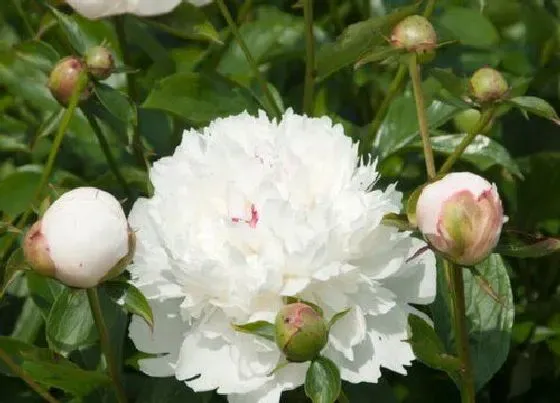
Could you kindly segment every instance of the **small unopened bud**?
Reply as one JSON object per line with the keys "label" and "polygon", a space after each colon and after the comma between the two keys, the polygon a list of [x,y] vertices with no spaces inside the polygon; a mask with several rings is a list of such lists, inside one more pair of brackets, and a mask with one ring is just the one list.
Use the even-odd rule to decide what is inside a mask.
{"label": "small unopened bud", "polygon": [[294,362],[304,362],[314,359],[326,345],[328,337],[328,331],[326,322],[320,313],[316,311],[310,306],[304,303],[293,303],[284,306],[277,315],[275,323],[275,332],[276,342],[278,346],[283,352],[288,360]]}
{"label": "small unopened bud", "polygon": [[508,84],[500,72],[491,68],[485,67],[476,71],[472,76],[470,80],[470,86],[471,92],[474,98],[481,103],[487,103],[496,101],[503,98],[506,94],[509,88]]}
{"label": "small unopened bud", "polygon": [[113,72],[115,68],[115,64],[113,56],[111,52],[106,48],[102,46],[97,46],[88,50],[85,56],[85,61],[87,68],[89,72],[95,79],[99,80],[103,80],[109,77]]}
{"label": "small unopened bud", "polygon": [[498,241],[504,220],[502,204],[495,186],[479,176],[468,172],[448,174],[443,178],[424,187],[421,193],[416,206],[416,217],[419,229],[430,244],[448,258],[459,265],[472,266],[484,260],[492,251]]}
{"label": "small unopened bud", "polygon": [[404,19],[395,26],[392,32],[391,38],[391,42],[394,47],[412,52],[421,53],[431,52],[437,47],[437,36],[432,25],[425,17],[418,15],[412,15]]}
{"label": "small unopened bud", "polygon": [[[49,77],[48,83],[48,87],[55,99],[64,106],[67,106],[73,93],[75,88],[78,84],[80,75],[85,69],[85,65],[79,58],[72,56],[63,59],[56,64]],[[84,100],[88,98],[91,92],[87,85],[80,95],[80,100]]]}
{"label": "small unopened bud", "polygon": [[31,267],[40,273],[57,279],[68,286],[83,288],[94,287],[102,281],[118,275],[130,260],[134,250],[134,236],[129,230],[126,217],[118,201],[108,193],[92,187],[81,187],[66,193],[53,203],[47,210],[42,219],[34,224],[25,236],[24,245],[24,254]]}

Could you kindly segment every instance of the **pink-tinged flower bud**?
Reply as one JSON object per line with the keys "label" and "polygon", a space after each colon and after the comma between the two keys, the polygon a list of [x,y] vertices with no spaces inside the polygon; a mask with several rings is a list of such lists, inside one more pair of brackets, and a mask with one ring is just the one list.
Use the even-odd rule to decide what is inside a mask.
{"label": "pink-tinged flower bud", "polygon": [[95,79],[99,80],[103,80],[111,76],[115,68],[115,64],[113,56],[111,52],[106,48],[102,46],[97,46],[88,50],[85,56],[85,61],[87,68],[89,72]]}
{"label": "pink-tinged flower bud", "polygon": [[276,342],[278,346],[284,353],[288,361],[295,362],[304,362],[314,359],[326,345],[328,337],[328,331],[326,322],[320,313],[307,304],[298,302],[286,305],[281,309],[277,315],[275,323],[275,332]]}
{"label": "pink-tinged flower bud", "polygon": [[[67,106],[75,88],[78,84],[81,72],[85,70],[85,65],[79,58],[72,56],[65,58],[58,62],[51,72],[48,82],[48,87],[55,99],[63,106]],[[85,100],[90,96],[91,92],[87,85],[80,96],[81,101]]]}
{"label": "pink-tinged flower bud", "polygon": [[66,193],[53,203],[47,210],[42,219],[34,224],[25,236],[24,243],[24,254],[30,266],[40,273],[57,279],[68,286],[83,288],[94,287],[102,281],[118,275],[130,260],[134,247],[134,235],[130,233],[125,214],[119,203],[111,194],[92,187],[81,187]]}
{"label": "pink-tinged flower bud", "polygon": [[418,15],[412,15],[404,19],[395,26],[392,32],[391,38],[391,42],[394,47],[417,53],[431,52],[437,47],[437,36],[432,25],[425,17]]}
{"label": "pink-tinged flower bud", "polygon": [[419,229],[430,244],[448,258],[457,264],[469,266],[479,263],[489,255],[498,242],[504,220],[502,204],[495,186],[479,176],[466,172],[448,174],[444,178],[428,185],[422,190],[416,206],[416,217]]}
{"label": "pink-tinged flower bud", "polygon": [[509,89],[508,84],[500,72],[488,67],[485,67],[478,70],[472,75],[469,83],[472,95],[479,102],[484,103],[493,102],[503,98]]}

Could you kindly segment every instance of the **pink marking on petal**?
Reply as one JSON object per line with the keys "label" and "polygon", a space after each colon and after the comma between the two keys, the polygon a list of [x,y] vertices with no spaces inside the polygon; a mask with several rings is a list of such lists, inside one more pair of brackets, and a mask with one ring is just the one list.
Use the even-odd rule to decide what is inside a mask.
{"label": "pink marking on petal", "polygon": [[250,227],[255,229],[259,219],[259,214],[254,204],[251,204],[251,220],[248,222]]}

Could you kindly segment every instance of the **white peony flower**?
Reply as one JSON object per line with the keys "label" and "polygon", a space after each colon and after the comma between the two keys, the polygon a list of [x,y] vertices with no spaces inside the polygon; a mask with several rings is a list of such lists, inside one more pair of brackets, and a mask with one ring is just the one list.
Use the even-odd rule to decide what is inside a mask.
{"label": "white peony flower", "polygon": [[504,219],[502,204],[496,186],[479,176],[468,172],[449,173],[441,179],[424,187],[417,202],[416,215],[419,228],[431,245],[456,263],[469,266],[476,264],[485,259],[496,245],[499,239]]}
{"label": "white peony flower", "polygon": [[383,215],[401,210],[401,196],[392,185],[385,191],[371,189],[377,178],[376,165],[358,166],[357,147],[344,135],[342,126],[333,124],[329,118],[316,119],[295,115],[289,110],[279,123],[269,121],[263,112],[254,118],[246,113],[214,121],[202,131],[188,130],[173,156],[164,158],[154,164],[151,176],[155,191],[153,198],[137,200],[129,217],[129,224],[136,233],[138,243],[133,265],[129,268],[135,285],[145,293],[154,311],[155,327],[153,332],[138,318],[134,317],[128,331],[138,350],[160,356],[140,361],[141,370],[152,376],[174,376],[196,391],[217,390],[233,403],[278,402],[281,392],[302,385],[309,363],[293,363],[273,372],[283,357],[275,343],[251,334],[236,332],[232,325],[264,320],[273,323],[285,296],[296,296],[322,307],[328,320],[334,314],[350,308],[349,313],[333,326],[323,353],[340,367],[342,378],[351,382],[377,382],[381,366],[403,374],[415,356],[407,340],[407,315],[414,310],[408,304],[428,304],[435,296],[435,260],[431,251],[412,258],[426,243],[381,224]]}
{"label": "white peony flower", "polygon": [[75,287],[86,288],[96,286],[129,252],[129,232],[126,217],[119,203],[111,194],[92,187],[81,187],[65,193],[48,208],[43,217],[30,228],[24,240],[24,252],[28,261],[37,271],[55,278],[67,285]]}
{"label": "white peony flower", "polygon": [[[140,16],[150,16],[164,14],[171,11],[183,1],[181,0],[66,0],[69,5],[78,13],[90,19],[94,19],[127,13],[134,14]],[[211,3],[212,0],[189,0],[188,2],[198,7]]]}

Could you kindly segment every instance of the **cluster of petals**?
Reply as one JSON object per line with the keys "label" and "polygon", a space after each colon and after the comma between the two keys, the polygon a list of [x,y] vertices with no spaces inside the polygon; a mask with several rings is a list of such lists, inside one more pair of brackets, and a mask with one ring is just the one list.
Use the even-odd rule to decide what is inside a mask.
{"label": "cluster of petals", "polygon": [[[140,16],[150,16],[164,14],[170,12],[182,2],[182,0],[65,0],[75,11],[89,19],[95,19],[128,13]],[[212,0],[189,0],[188,2],[198,7],[203,6],[212,2]]]}
{"label": "cluster of petals", "polygon": [[216,390],[233,403],[278,402],[282,391],[302,386],[309,363],[291,363],[279,367],[285,360],[275,343],[255,335],[238,332],[232,326],[258,321],[273,322],[286,297],[297,297],[320,306],[328,319],[336,313],[349,309],[348,313],[331,328],[327,345],[322,353],[338,364],[343,379],[350,382],[378,382],[382,367],[403,374],[415,358],[407,339],[407,317],[416,310],[410,305],[432,303],[435,293],[435,258],[424,242],[381,223],[383,215],[401,211],[401,195],[392,184],[384,190],[378,189],[376,165],[359,165],[357,146],[328,118],[311,118],[297,115],[288,110],[280,121],[270,120],[262,112],[256,117],[246,113],[216,120],[203,130],[187,130],[174,154],[156,162],[150,172],[155,194],[149,199],[138,199],[131,212],[128,221],[138,240],[133,264],[129,268],[133,283],[146,295],[153,310],[155,323],[153,331],[136,316],[132,321],[128,333],[139,350],[154,355],[139,362],[141,370],[152,376],[174,376],[196,391]]}

